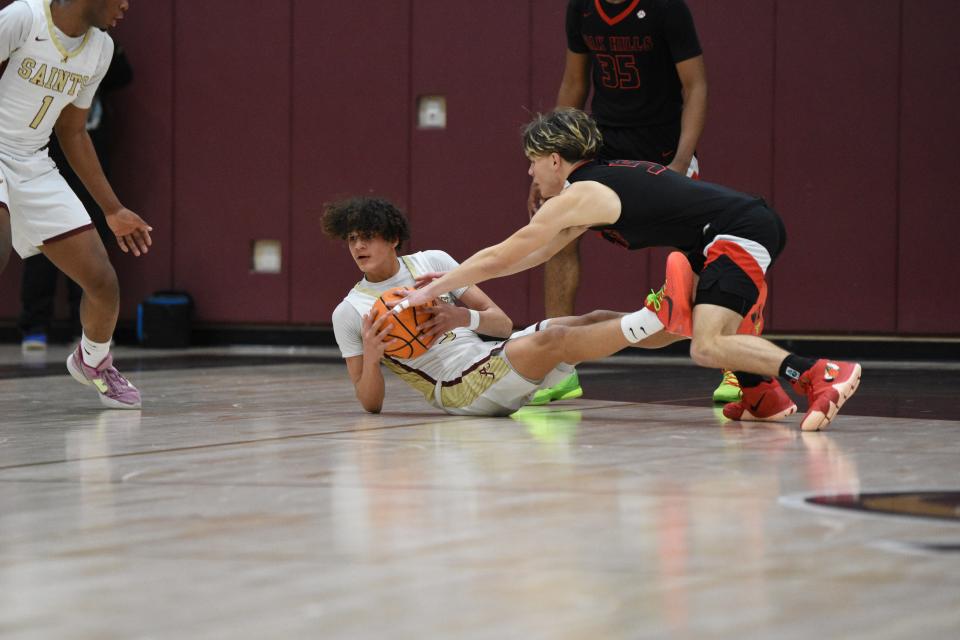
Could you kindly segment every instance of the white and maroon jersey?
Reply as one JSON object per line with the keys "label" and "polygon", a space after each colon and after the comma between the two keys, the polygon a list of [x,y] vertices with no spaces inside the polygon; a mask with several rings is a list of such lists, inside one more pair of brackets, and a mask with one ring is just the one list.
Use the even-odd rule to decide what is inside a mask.
{"label": "white and maroon jersey", "polygon": [[[336,340],[344,358],[363,355],[362,316],[368,313],[379,296],[388,289],[400,286],[414,288],[416,276],[423,273],[450,271],[459,264],[443,251],[431,250],[400,257],[400,269],[393,277],[381,282],[372,283],[363,278],[348,294],[333,312],[333,324]],[[488,356],[493,348],[500,345],[502,341],[484,341],[475,332],[464,327],[459,327],[442,336],[438,336],[432,346],[421,356],[410,359],[384,358],[382,362],[409,384],[424,395],[430,403],[438,406],[433,395],[435,384],[459,378],[476,362]],[[466,291],[466,287],[447,294],[457,299]]]}
{"label": "white and maroon jersey", "polygon": [[113,41],[107,33],[92,26],[83,36],[69,37],[54,25],[50,11],[50,0],[17,0],[0,12],[0,61],[2,68],[0,79],[0,151],[21,156],[32,155],[47,145],[54,126],[62,110],[69,104],[85,109],[90,107],[97,88],[109,66],[114,48]]}

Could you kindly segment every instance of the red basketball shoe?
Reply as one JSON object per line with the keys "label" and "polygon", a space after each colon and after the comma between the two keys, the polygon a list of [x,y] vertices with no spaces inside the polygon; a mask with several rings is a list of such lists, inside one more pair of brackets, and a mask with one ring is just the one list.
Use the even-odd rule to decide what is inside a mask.
{"label": "red basketball shoe", "polygon": [[797,412],[797,406],[786,393],[777,380],[763,382],[756,386],[742,389],[742,396],[739,402],[725,404],[723,411],[724,416],[732,420],[749,421],[777,421]]}
{"label": "red basketball shoe", "polygon": [[692,334],[693,272],[688,260],[683,253],[675,251],[670,253],[667,258],[665,283],[659,291],[650,293],[646,299],[645,306],[655,312],[663,324],[667,332],[691,338]]}
{"label": "red basketball shoe", "polygon": [[824,429],[842,406],[856,391],[860,382],[862,369],[860,364],[820,359],[809,369],[803,373],[797,381],[793,383],[793,388],[799,393],[805,394],[808,399],[808,410],[801,424],[802,431],[814,431]]}

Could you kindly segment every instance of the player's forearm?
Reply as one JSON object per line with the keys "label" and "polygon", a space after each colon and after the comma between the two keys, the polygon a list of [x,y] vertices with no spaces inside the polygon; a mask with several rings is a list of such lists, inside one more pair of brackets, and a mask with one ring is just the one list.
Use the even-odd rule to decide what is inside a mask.
{"label": "player's forearm", "polygon": [[514,264],[504,275],[510,275],[531,269],[552,260],[557,254],[557,250],[563,247],[563,244],[551,242],[551,244],[543,246],[535,251],[529,254],[519,261]]}
{"label": "player's forearm", "polygon": [[688,166],[694,155],[696,148],[705,126],[707,103],[707,86],[704,81],[684,90],[684,103],[681,121],[681,131],[675,159]]}
{"label": "player's forearm", "polygon": [[424,287],[424,291],[430,294],[430,297],[438,297],[448,292],[508,274],[505,270],[507,263],[499,257],[497,249],[499,245],[480,250],[457,267]]}
{"label": "player's forearm", "polygon": [[84,129],[78,132],[57,132],[58,140],[65,156],[73,170],[80,179],[84,186],[106,215],[113,214],[123,207],[108,181],[104,173],[89,135]]}
{"label": "player's forearm", "polygon": [[356,396],[366,412],[377,413],[381,411],[385,394],[385,385],[379,361],[364,357],[363,370],[360,378],[355,383]]}
{"label": "player's forearm", "polygon": [[571,107],[579,109],[584,108],[590,87],[590,73],[591,63],[589,55],[574,52],[567,49],[563,74],[557,97],[557,107]]}
{"label": "player's forearm", "polygon": [[557,97],[556,104],[557,107],[571,107],[583,110],[585,105],[588,93],[588,85],[577,82],[563,81],[560,86]]}
{"label": "player's forearm", "polygon": [[510,336],[513,331],[513,324],[509,316],[498,307],[482,310],[478,310],[479,316],[479,327],[475,330],[479,333],[487,336],[505,338]]}

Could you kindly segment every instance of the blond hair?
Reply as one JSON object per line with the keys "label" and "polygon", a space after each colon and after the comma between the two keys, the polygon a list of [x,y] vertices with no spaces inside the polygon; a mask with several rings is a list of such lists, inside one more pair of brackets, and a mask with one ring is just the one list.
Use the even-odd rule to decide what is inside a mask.
{"label": "blond hair", "polygon": [[563,106],[545,114],[539,114],[523,129],[523,143],[525,155],[529,157],[543,156],[556,153],[569,162],[595,158],[598,154],[602,143],[602,137],[593,119],[588,114],[578,109]]}

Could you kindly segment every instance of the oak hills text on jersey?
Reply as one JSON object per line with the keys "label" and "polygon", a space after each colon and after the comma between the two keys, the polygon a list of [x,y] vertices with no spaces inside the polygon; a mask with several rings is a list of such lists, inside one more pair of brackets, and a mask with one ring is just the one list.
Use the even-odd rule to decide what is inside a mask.
{"label": "oak hills text on jersey", "polygon": [[596,52],[648,52],[653,50],[654,46],[654,42],[652,36],[604,36],[584,35],[583,40],[590,50]]}

